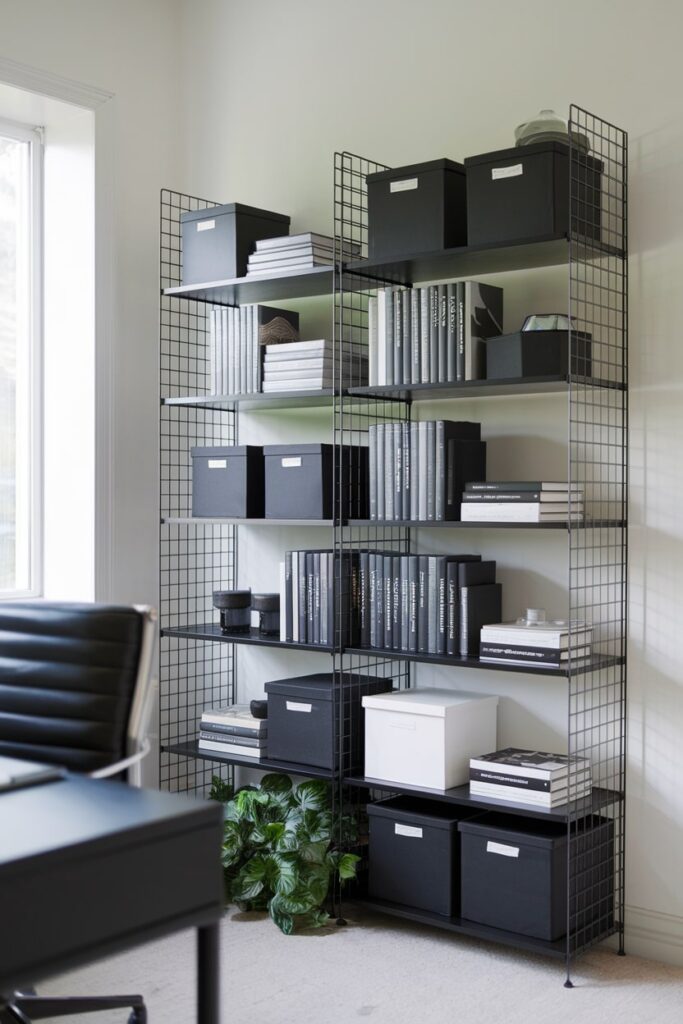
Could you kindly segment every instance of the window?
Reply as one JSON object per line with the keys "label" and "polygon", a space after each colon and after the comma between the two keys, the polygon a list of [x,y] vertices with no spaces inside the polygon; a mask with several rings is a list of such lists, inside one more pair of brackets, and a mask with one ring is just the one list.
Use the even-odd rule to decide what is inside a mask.
{"label": "window", "polygon": [[42,587],[41,546],[42,524],[41,501],[41,381],[42,289],[41,285],[42,189],[42,144],[39,130],[0,121],[0,598],[40,596]]}

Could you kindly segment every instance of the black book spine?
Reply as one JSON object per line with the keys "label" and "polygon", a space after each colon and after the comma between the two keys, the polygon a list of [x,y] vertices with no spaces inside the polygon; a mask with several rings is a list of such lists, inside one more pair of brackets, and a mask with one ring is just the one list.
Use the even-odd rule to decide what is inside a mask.
{"label": "black book spine", "polygon": [[377,424],[376,431],[376,478],[377,500],[377,520],[382,522],[385,518],[384,466],[385,442],[385,424]]}
{"label": "black book spine", "polygon": [[377,424],[372,424],[368,430],[369,489],[369,511],[371,520],[377,520]]}
{"label": "black book spine", "polygon": [[554,789],[563,788],[563,786],[551,787],[549,780],[530,778],[525,776],[509,775],[499,772],[470,768],[469,773],[470,780],[489,784],[549,793]]}
{"label": "black book spine", "polygon": [[395,291],[393,305],[394,314],[393,318],[394,328],[394,345],[393,368],[393,384],[403,384],[403,306],[402,291]]}
{"label": "black book spine", "polygon": [[401,520],[403,513],[403,465],[404,461],[403,452],[403,440],[402,423],[398,422],[393,424],[393,458],[394,468],[393,481],[394,489],[393,500],[394,520]]}
{"label": "black book spine", "polygon": [[285,551],[285,592],[286,590],[285,603],[286,610],[285,619],[285,637],[287,642],[293,642],[293,623],[292,586],[292,551]]}
{"label": "black book spine", "polygon": [[384,493],[385,513],[384,518],[388,521],[393,520],[394,516],[394,469],[395,463],[394,459],[393,446],[394,436],[393,423],[386,423],[384,431]]}
{"label": "black book spine", "polygon": [[410,468],[409,472],[410,486],[410,502],[409,517],[411,521],[417,521],[419,517],[419,472],[418,449],[418,423],[414,421],[409,424],[410,432],[410,447],[409,456]]}
{"label": "black book spine", "polygon": [[403,360],[402,383],[407,385],[411,383],[412,377],[412,300],[413,294],[412,289],[406,289],[401,293],[402,303],[402,330]]}
{"label": "black book spine", "polygon": [[321,583],[320,552],[315,552],[314,557],[314,606],[313,610],[314,614],[314,643],[321,644],[321,591],[320,593]]}
{"label": "black book spine", "polygon": [[414,555],[407,556],[408,566],[408,579],[409,621],[407,637],[407,647],[404,642],[404,649],[415,654],[418,649],[418,557]]}
{"label": "black book spine", "polygon": [[369,623],[370,633],[369,646],[378,648],[377,635],[376,600],[377,584],[376,556],[374,552],[369,552]]}
{"label": "black book spine", "polygon": [[396,555],[392,557],[392,595],[391,599],[392,617],[392,648],[395,650],[401,650],[401,628],[402,624],[401,603],[401,556]]}
{"label": "black book spine", "polygon": [[428,561],[428,653],[433,654],[438,654],[437,644],[438,628],[438,572],[437,568],[438,558],[435,556],[429,556]]}
{"label": "black book spine", "polygon": [[456,297],[457,287],[456,283],[452,282],[446,285],[447,301],[447,330],[446,334],[447,356],[447,382],[452,383],[457,381],[457,299]]}
{"label": "black book spine", "polygon": [[385,606],[384,585],[384,557],[382,553],[376,553],[376,634],[377,640],[376,647],[381,650],[385,645],[385,633],[384,610]]}
{"label": "black book spine", "polygon": [[438,285],[438,315],[439,319],[438,334],[438,379],[439,383],[447,383],[448,358],[447,353],[447,324],[448,320],[447,309],[447,288],[445,284]]}
{"label": "black book spine", "polygon": [[500,584],[487,584],[460,588],[460,654],[464,657],[478,658],[480,651],[480,641],[481,627],[487,624],[501,622],[502,589]]}
{"label": "black book spine", "polygon": [[[522,661],[527,662],[531,665],[536,663],[545,664],[569,664],[568,658],[562,658],[562,652],[558,649],[531,647],[524,645],[494,643],[487,641],[480,641],[480,658],[485,656],[505,661]],[[589,655],[590,647],[580,648]],[[574,650],[572,655],[577,656]]]}
{"label": "black book spine", "polygon": [[404,555],[400,559],[400,599],[401,615],[400,650],[405,651],[409,650],[410,626],[410,605],[409,582],[409,556]]}
{"label": "black book spine", "polygon": [[360,603],[361,599],[360,588],[360,560],[358,551],[351,551],[349,555],[350,606],[349,625],[347,642],[356,647],[360,642]]}
{"label": "black book spine", "polygon": [[453,521],[459,520],[463,493],[466,481],[478,478],[486,475],[486,442],[451,439],[447,444],[446,510],[446,519]]}
{"label": "black book spine", "polygon": [[327,588],[328,592],[327,601],[327,641],[329,645],[336,646],[335,628],[336,630],[336,606],[335,571],[334,556],[332,552],[326,553],[327,573]]}
{"label": "black book spine", "polygon": [[368,551],[361,551],[359,555],[360,591],[360,646],[366,647],[370,645],[370,623],[369,590],[369,564],[370,556]]}
{"label": "black book spine", "polygon": [[384,649],[391,650],[393,646],[393,620],[392,607],[393,585],[393,555],[384,555],[383,558],[384,620]]}
{"label": "black book spine", "polygon": [[448,610],[447,587],[447,570],[449,562],[447,557],[442,557],[437,560],[438,611],[436,646],[436,653],[441,654],[446,654],[447,650],[447,630]]}
{"label": "black book spine", "polygon": [[420,347],[421,331],[420,324],[421,302],[421,289],[415,288],[411,291],[411,366],[410,382],[414,384],[420,383],[421,377],[421,356]]}
{"label": "black book spine", "polygon": [[428,577],[429,561],[428,556],[421,556],[418,556],[418,615],[417,619],[418,627],[418,649],[419,653],[427,653],[428,649]]}
{"label": "black book spine", "polygon": [[465,282],[458,282],[456,286],[456,334],[457,346],[456,377],[457,381],[465,381]]}
{"label": "black book spine", "polygon": [[314,557],[313,552],[307,552],[306,559],[306,642],[310,644],[314,643],[314,593],[315,589],[314,578]]}
{"label": "black book spine", "polygon": [[438,348],[439,318],[438,293],[438,285],[429,285],[430,295],[430,337],[429,341],[430,349],[430,383],[438,383],[439,377]]}
{"label": "black book spine", "polygon": [[[537,491],[493,492],[466,491],[462,495],[463,502],[487,502],[493,504],[497,502],[541,502],[541,492]],[[564,501],[565,497],[561,497],[557,500]],[[553,492],[546,492],[547,495]],[[563,492],[556,492],[561,495]]]}
{"label": "black book spine", "polygon": [[459,652],[459,593],[457,572],[458,568],[458,562],[447,562],[446,592],[447,600],[447,630],[446,653],[450,656],[457,656]]}
{"label": "black book spine", "polygon": [[299,610],[299,642],[303,643],[307,643],[307,575],[306,571],[307,553],[301,550],[298,554],[298,568],[299,600],[298,604]]}

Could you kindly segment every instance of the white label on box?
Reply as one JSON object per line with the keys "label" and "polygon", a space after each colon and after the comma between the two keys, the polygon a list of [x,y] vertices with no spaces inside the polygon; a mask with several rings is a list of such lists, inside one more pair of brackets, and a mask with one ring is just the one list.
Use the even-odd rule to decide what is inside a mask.
{"label": "white label on box", "polygon": [[215,219],[210,220],[198,221],[196,227],[197,232],[202,231],[211,230],[215,228]]}
{"label": "white label on box", "polygon": [[290,701],[286,701],[286,709],[289,711],[309,713],[312,711],[312,704],[294,702]]}
{"label": "white label on box", "polygon": [[418,838],[423,838],[423,830],[422,828],[395,823],[394,830],[396,835]]}
{"label": "white label on box", "polygon": [[301,457],[286,457],[281,459],[282,468],[301,467],[302,461]]}
{"label": "white label on box", "polygon": [[417,189],[418,187],[418,178],[409,178],[390,182],[390,193],[399,192]]}
{"label": "white label on box", "polygon": [[491,853],[514,858],[519,858],[519,848],[491,841],[487,841],[487,845],[486,849],[487,853]]}
{"label": "white label on box", "polygon": [[227,469],[227,459],[208,459],[208,469]]}
{"label": "white label on box", "polygon": [[501,179],[523,175],[523,164],[516,164],[505,167],[492,168],[491,174],[493,180]]}

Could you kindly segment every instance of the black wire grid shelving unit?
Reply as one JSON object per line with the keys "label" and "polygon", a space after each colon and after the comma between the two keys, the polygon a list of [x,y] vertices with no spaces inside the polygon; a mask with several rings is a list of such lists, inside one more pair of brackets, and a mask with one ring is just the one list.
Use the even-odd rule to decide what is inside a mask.
{"label": "black wire grid shelving unit", "polygon": [[[338,255],[352,242],[360,247],[361,259],[345,266],[339,257],[324,272],[181,286],[180,212],[218,205],[167,189],[161,193],[160,403],[160,781],[164,788],[205,792],[213,774],[232,780],[236,765],[332,780],[336,809],[361,814],[367,800],[397,792],[565,823],[568,831],[567,935],[556,942],[546,942],[367,898],[363,902],[381,912],[556,957],[566,963],[568,984],[572,959],[594,943],[616,933],[623,953],[627,546],[627,136],[622,130],[572,105],[569,131],[589,136],[590,155],[571,144],[570,235],[504,246],[472,247],[372,264],[367,258],[367,175],[386,166],[349,153],[335,154],[334,185],[335,246]],[[422,400],[539,394],[564,395],[567,413],[567,480],[585,487],[586,522],[533,525],[340,521],[315,523],[330,530],[336,555],[335,593],[337,620],[334,645],[328,649],[263,639],[255,634],[229,640],[216,629],[212,590],[237,586],[238,522],[231,520],[196,520],[191,516],[191,446],[238,443],[239,409],[331,407],[335,458],[341,444],[365,444],[372,424],[416,420]],[[516,673],[561,678],[566,688],[566,751],[591,758],[594,787],[592,795],[550,810],[470,798],[467,786],[444,792],[426,791],[366,778],[340,756],[336,771],[327,772],[300,765],[208,755],[197,750],[197,725],[202,709],[237,699],[234,643],[328,652],[333,672],[391,677],[398,689],[415,685],[418,664],[450,665],[466,689],[476,689],[479,667],[508,675],[500,692],[513,693]],[[462,529],[560,529],[566,532],[568,618],[593,622],[593,656],[590,663],[571,663],[562,671],[483,665],[474,659],[453,659],[345,646],[342,630],[343,589],[351,584],[338,570],[345,552],[371,549],[414,554],[426,531],[434,529],[442,553],[466,542]],[[342,351],[362,352],[368,344],[368,299],[378,288],[557,265],[568,267],[568,304],[574,330],[593,334],[591,375],[375,388],[345,386]],[[323,394],[213,395],[209,393],[209,312],[214,305],[304,297],[327,293],[333,297],[334,386]],[[576,853],[582,833],[595,813],[613,819],[614,887],[589,889]],[[587,160],[602,162],[602,192],[595,198],[585,190]],[[362,486],[356,467],[345,480],[339,465],[337,498]],[[338,749],[344,751],[352,724],[339,706]],[[588,237],[599,206],[600,241]],[[247,525],[294,525],[265,520]]]}

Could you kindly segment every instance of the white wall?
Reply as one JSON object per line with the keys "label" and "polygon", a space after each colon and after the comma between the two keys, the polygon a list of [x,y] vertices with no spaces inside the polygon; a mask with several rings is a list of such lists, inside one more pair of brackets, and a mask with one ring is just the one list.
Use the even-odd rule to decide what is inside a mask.
{"label": "white wall", "polygon": [[[683,561],[681,442],[683,438],[683,350],[677,337],[683,316],[683,202],[683,106],[680,89],[680,46],[683,6],[675,0],[599,0],[426,0],[418,5],[407,0],[232,0],[204,0],[200,19],[194,3],[184,2],[185,117],[184,146],[188,180],[196,194],[223,201],[239,201],[292,214],[292,230],[331,229],[333,152],[345,149],[393,165],[445,156],[458,158],[511,145],[513,127],[546,106],[565,114],[573,101],[630,131],[631,529],[627,902],[628,948],[683,963],[683,789],[683,681],[679,667]],[[503,703],[503,740],[526,743],[530,734],[551,743],[562,720],[563,692],[558,683],[516,679],[514,694]],[[477,538],[501,564],[501,575],[510,581],[519,571],[551,601],[566,576],[558,540],[535,537],[514,547],[483,535]],[[523,406],[504,400],[461,409],[484,420],[493,465],[509,451],[505,436],[531,434],[547,412],[556,436],[564,411],[550,415],[552,399],[536,399]],[[523,309],[564,294],[556,277],[520,275],[506,282],[507,326],[515,326]],[[245,559],[260,587],[266,549],[276,555],[281,538],[252,531]],[[255,689],[270,674],[290,671],[280,659],[259,660],[249,651],[249,685]],[[500,688],[499,678],[462,681],[483,688]],[[244,426],[263,438],[265,416]]]}

